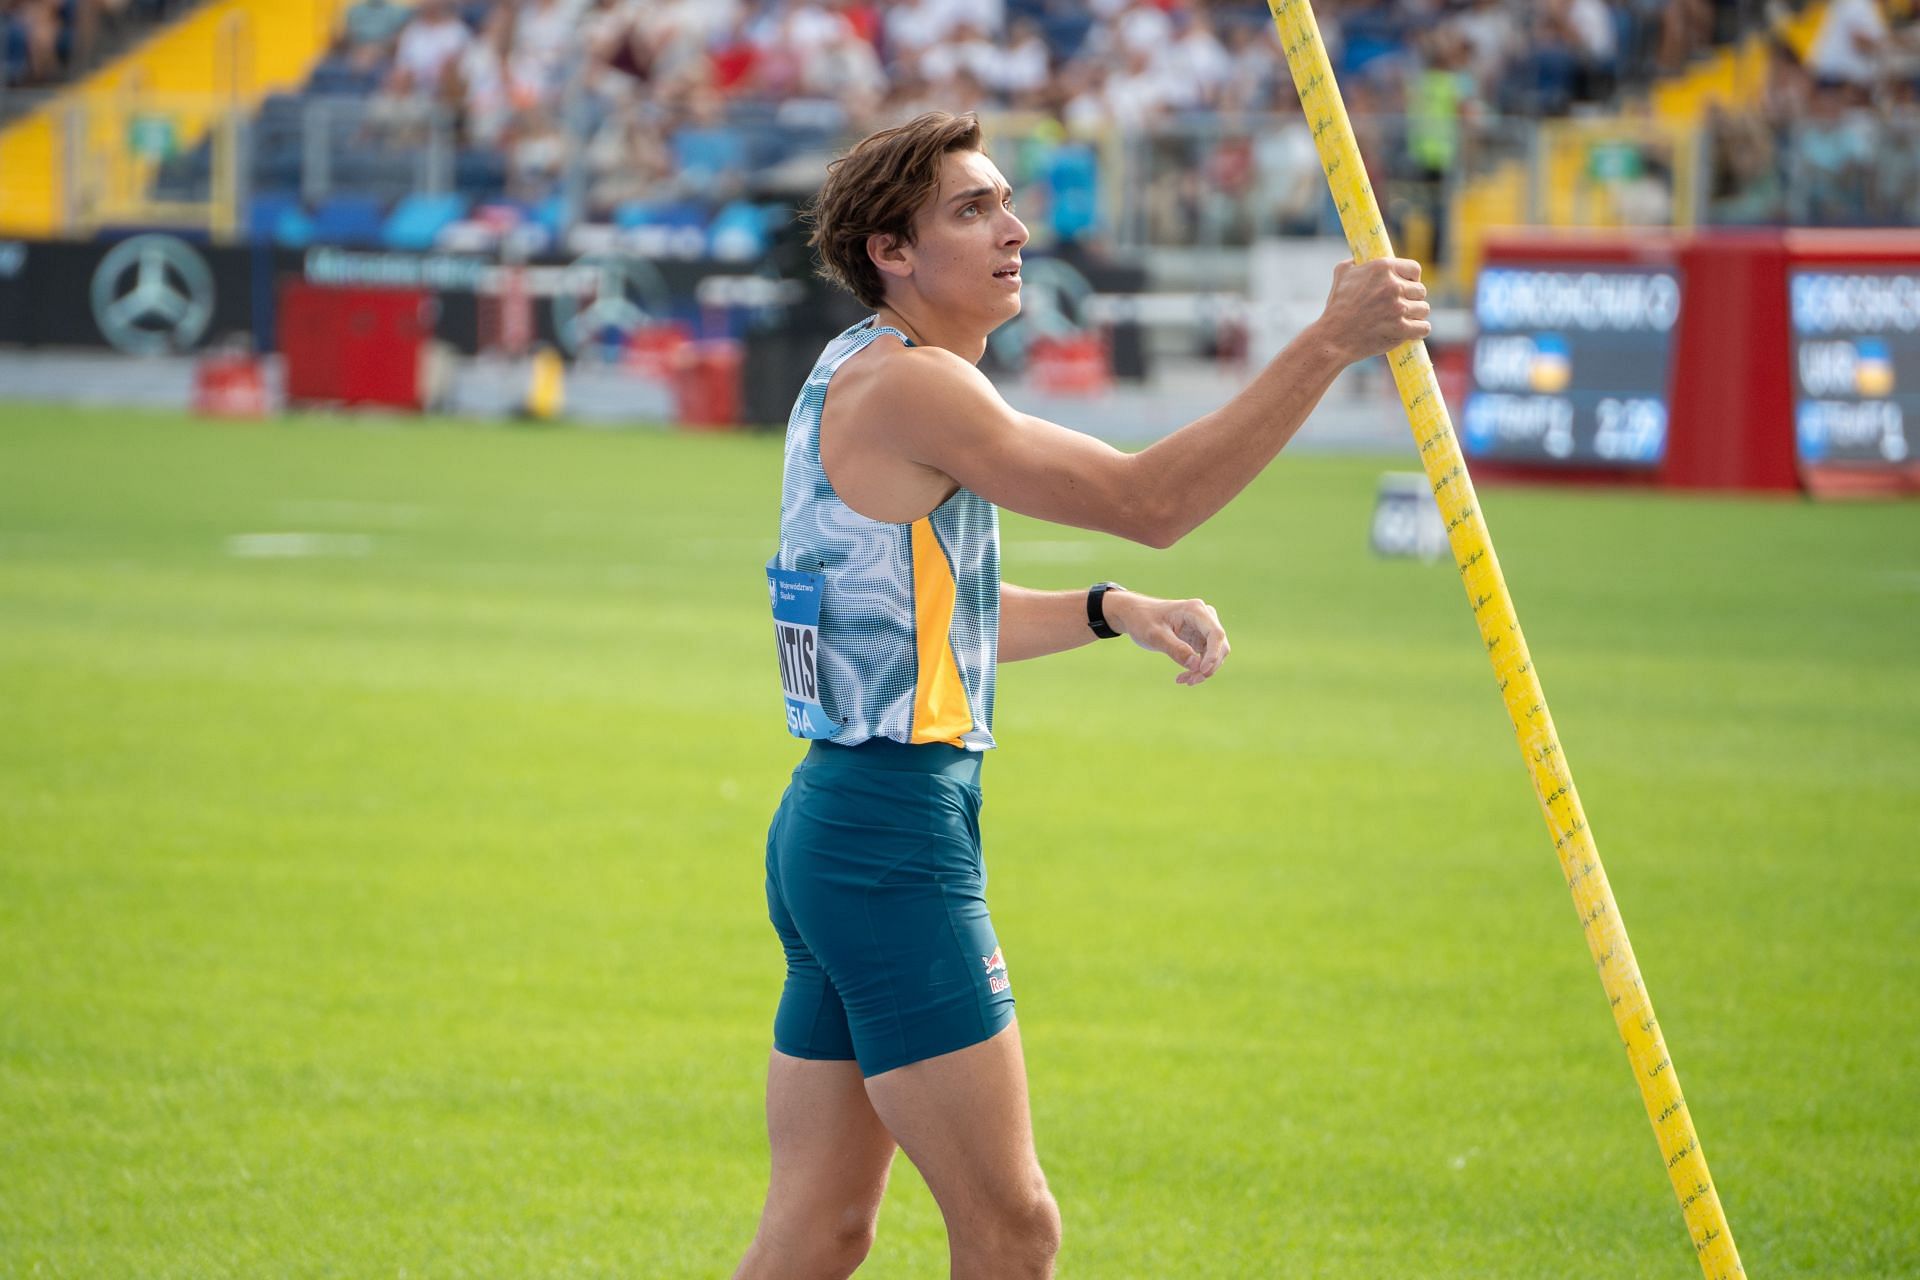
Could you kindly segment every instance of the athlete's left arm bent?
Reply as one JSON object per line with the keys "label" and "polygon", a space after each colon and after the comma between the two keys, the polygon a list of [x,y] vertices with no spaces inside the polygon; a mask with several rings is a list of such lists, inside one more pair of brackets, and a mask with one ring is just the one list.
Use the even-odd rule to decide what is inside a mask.
{"label": "athlete's left arm bent", "polygon": [[[1149,651],[1164,653],[1182,668],[1175,682],[1194,686],[1213,676],[1232,649],[1215,609],[1200,599],[1166,600],[1116,588],[1103,597],[1103,610],[1108,626]],[[1096,638],[1087,621],[1086,590],[1040,591],[1004,583],[1001,588],[999,659],[1004,662],[1024,660],[1080,647]]]}

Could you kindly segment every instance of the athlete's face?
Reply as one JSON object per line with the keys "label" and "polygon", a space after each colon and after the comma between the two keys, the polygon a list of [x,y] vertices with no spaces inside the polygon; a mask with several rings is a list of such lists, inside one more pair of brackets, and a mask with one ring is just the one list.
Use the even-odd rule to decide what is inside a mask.
{"label": "athlete's face", "polygon": [[1028,239],[1027,229],[1015,214],[1011,189],[996,165],[981,151],[956,151],[943,156],[938,192],[916,217],[914,243],[901,249],[910,265],[913,288],[942,316],[978,322],[988,331],[1018,314],[1020,307],[1020,251]]}

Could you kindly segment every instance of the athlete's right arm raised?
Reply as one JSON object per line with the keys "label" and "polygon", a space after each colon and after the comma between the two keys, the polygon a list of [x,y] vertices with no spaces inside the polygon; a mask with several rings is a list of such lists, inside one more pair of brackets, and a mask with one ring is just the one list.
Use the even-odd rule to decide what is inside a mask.
{"label": "athlete's right arm raised", "polygon": [[1291,439],[1343,367],[1429,333],[1428,307],[1416,262],[1386,258],[1364,265],[1341,264],[1323,314],[1228,403],[1137,453],[1125,453],[1082,433],[1012,410],[980,371],[958,355],[934,348],[913,349],[887,364],[863,400],[861,417],[885,427],[886,448],[899,450],[905,461],[936,471],[1007,509],[1058,523],[1109,532],[1153,546],[1168,546],[1209,518],[1244,488]]}

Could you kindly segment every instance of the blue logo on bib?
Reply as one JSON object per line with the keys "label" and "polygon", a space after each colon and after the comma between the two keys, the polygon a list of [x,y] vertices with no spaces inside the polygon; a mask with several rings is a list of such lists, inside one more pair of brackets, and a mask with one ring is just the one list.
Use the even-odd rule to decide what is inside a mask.
{"label": "blue logo on bib", "polygon": [[829,738],[839,728],[825,714],[820,697],[819,662],[819,615],[825,575],[780,569],[770,562],[766,569],[773,615],[780,675],[785,698],[787,727],[793,736],[809,739]]}

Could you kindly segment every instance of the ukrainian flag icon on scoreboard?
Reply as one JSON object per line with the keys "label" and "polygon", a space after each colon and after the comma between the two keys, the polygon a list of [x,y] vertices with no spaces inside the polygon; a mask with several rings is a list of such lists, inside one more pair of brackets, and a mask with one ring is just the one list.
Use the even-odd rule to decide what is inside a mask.
{"label": "ukrainian flag icon on scoreboard", "polygon": [[1883,398],[1891,395],[1895,387],[1895,370],[1890,351],[1885,342],[1875,339],[1861,339],[1856,342],[1855,380],[1857,393],[1862,397]]}
{"label": "ukrainian flag icon on scoreboard", "polygon": [[1556,335],[1540,335],[1534,339],[1534,349],[1528,372],[1530,390],[1539,394],[1557,394],[1565,390],[1572,380],[1571,356],[1566,340]]}

